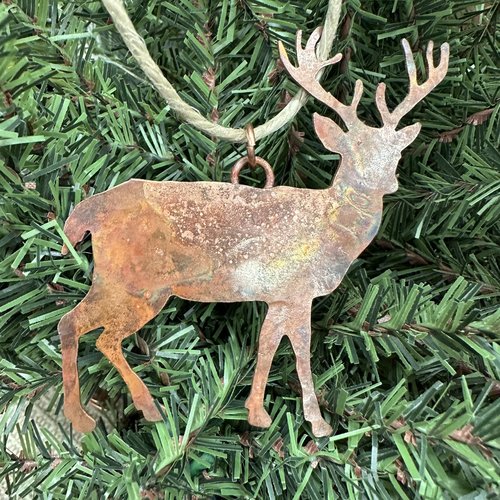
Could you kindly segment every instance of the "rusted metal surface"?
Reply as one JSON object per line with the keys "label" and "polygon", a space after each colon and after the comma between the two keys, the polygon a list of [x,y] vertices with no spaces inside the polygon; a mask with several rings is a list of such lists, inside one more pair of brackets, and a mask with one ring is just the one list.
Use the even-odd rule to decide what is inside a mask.
{"label": "rusted metal surface", "polygon": [[129,388],[135,405],[151,421],[160,420],[160,415],[146,386],[128,364],[122,353],[121,342],[158,314],[171,295],[202,302],[265,301],[269,307],[260,335],[256,369],[250,394],[246,402],[249,423],[266,428],[272,422],[263,405],[265,387],[273,358],[282,337],[289,337],[296,356],[297,370],[302,389],[304,412],[315,436],[328,436],[333,429],[322,417],[314,390],[310,366],[311,302],[315,297],[331,293],[338,286],[353,260],[364,250],[376,234],[380,224],[383,195],[397,190],[396,169],[402,150],[414,140],[420,129],[419,123],[396,131],[397,121],[445,77],[448,60],[448,44],[442,45],[440,66],[433,66],[431,43],[427,51],[429,78],[423,85],[417,85],[412,55],[407,42],[403,42],[410,79],[409,95],[391,114],[385,104],[383,83],[379,85],[375,99],[384,123],[381,128],[372,128],[358,120],[356,111],[363,85],[357,81],[352,105],[344,105],[322,89],[315,77],[320,68],[340,60],[340,54],[325,63],[316,60],[315,46],[320,34],[315,31],[303,51],[298,35],[297,52],[299,68],[292,67],[282,46],[280,50],[283,62],[294,79],[314,96],[329,105],[343,120],[347,128],[346,133],[330,119],[315,114],[314,121],[316,132],[327,149],[341,154],[342,161],[331,187],[322,191],[281,186],[263,189],[236,184],[209,182],[180,183],[132,180],[81,202],[66,222],[65,231],[74,246],[87,232],[91,232],[95,267],[92,286],[86,297],[61,320],[58,327],[62,343],[65,414],[79,431],[91,431],[96,424],[81,406],[77,366],[78,337],[99,327],[105,328],[97,341],[97,346],[121,374]]}

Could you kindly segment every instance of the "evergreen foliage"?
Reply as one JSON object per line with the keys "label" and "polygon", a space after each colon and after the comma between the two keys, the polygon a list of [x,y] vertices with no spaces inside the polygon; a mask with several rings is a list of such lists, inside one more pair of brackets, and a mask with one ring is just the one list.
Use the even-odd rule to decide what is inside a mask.
{"label": "evergreen foliage", "polygon": [[[165,422],[152,425],[134,410],[123,380],[95,348],[98,331],[81,338],[79,368],[85,404],[93,397],[103,409],[97,431],[80,439],[67,430],[59,440],[29,417],[51,388],[57,391],[47,410],[55,416],[62,414],[61,357],[56,324],[87,292],[93,268],[90,240],[64,258],[60,253],[65,219],[78,201],[132,178],[163,180],[228,180],[230,168],[245,151],[245,146],[219,143],[175,119],[132,61],[100,1],[4,0],[0,5],[0,384],[0,474],[11,498],[133,498],[265,498],[316,499],[353,498],[492,499],[500,496],[499,268],[500,166],[497,3],[468,0],[345,1],[336,50],[345,53],[345,60],[326,72],[323,85],[341,99],[350,100],[356,77],[362,79],[366,90],[359,109],[367,123],[378,123],[373,91],[379,81],[387,82],[389,106],[397,104],[407,92],[407,80],[400,40],[406,36],[414,50],[420,75],[425,74],[423,52],[428,40],[452,45],[448,78],[405,119],[405,125],[420,120],[424,127],[416,142],[404,152],[399,168],[400,190],[387,197],[382,227],[374,243],[353,265],[338,291],[314,302],[312,368],[323,414],[336,431],[331,438],[314,439],[303,417],[293,352],[284,340],[273,363],[265,404],[274,421],[267,431],[249,427],[244,406],[251,382],[259,329],[265,313],[264,304],[202,304],[173,299],[156,319],[122,344],[129,360],[165,409]],[[277,40],[283,40],[293,58],[296,29],[309,33],[324,19],[327,0],[128,0],[127,11],[154,58],[185,100],[221,124],[234,127],[264,123],[298,89],[277,64]],[[278,184],[324,189],[331,181],[338,157],[324,150],[312,127],[312,111],[333,115],[312,99],[291,125],[258,143],[257,152],[274,166]],[[17,427],[24,432],[23,454],[12,454],[6,438]],[[249,173],[245,182],[258,184],[263,179]]]}

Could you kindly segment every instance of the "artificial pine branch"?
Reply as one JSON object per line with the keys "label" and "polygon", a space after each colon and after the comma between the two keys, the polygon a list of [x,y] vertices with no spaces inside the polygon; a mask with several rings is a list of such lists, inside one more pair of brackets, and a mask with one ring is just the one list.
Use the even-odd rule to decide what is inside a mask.
{"label": "artificial pine branch", "polygon": [[[83,399],[102,414],[96,433],[76,437],[65,422],[57,434],[39,424],[37,410],[61,419],[61,356],[56,327],[58,320],[84,296],[91,282],[92,258],[88,241],[66,258],[60,255],[63,222],[78,201],[134,177],[158,180],[228,180],[231,167],[245,148],[217,141],[177,121],[131,59],[100,2],[40,0],[0,3],[0,474],[7,497],[113,498],[496,498],[499,494],[499,286],[499,122],[497,4],[463,0],[449,1],[345,2],[342,27],[334,50],[350,54],[345,64],[324,74],[325,87],[338,97],[351,95],[355,79],[361,77],[366,91],[360,105],[361,116],[373,125],[379,122],[372,99],[377,82],[386,81],[390,108],[408,91],[399,39],[407,37],[416,55],[417,71],[424,72],[422,49],[430,39],[451,44],[450,72],[445,81],[406,118],[405,124],[421,120],[424,130],[399,164],[400,190],[387,198],[383,224],[373,245],[356,261],[338,291],[314,302],[312,368],[320,403],[335,431],[331,438],[312,439],[304,422],[291,346],[284,340],[274,361],[265,403],[274,423],[267,431],[248,427],[244,405],[251,382],[257,337],[265,310],[262,304],[199,304],[173,299],[156,319],[123,344],[126,356],[164,408],[165,422],[150,425],[134,409],[122,380],[95,348],[95,333],[81,338],[79,362]],[[162,1],[129,1],[126,8],[154,58],[184,99],[210,118],[232,128],[267,121],[297,89],[277,61],[277,40],[292,47],[297,28],[309,33],[323,20],[327,1]],[[322,189],[330,183],[338,158],[326,152],[312,130],[311,114],[326,111],[312,99],[290,127],[258,143],[258,154],[273,164],[279,184]],[[245,182],[257,184],[260,179],[249,176]],[[24,435],[17,449],[13,437]]]}

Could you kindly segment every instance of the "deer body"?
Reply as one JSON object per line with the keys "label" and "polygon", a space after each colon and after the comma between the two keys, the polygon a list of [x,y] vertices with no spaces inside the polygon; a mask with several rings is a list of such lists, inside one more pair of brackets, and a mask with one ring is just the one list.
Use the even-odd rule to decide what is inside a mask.
{"label": "deer body", "polygon": [[351,264],[373,239],[380,225],[383,195],[397,190],[395,172],[401,150],[414,140],[420,128],[418,124],[396,131],[396,121],[386,108],[381,92],[377,92],[377,104],[390,127],[371,128],[356,120],[354,112],[360,97],[360,87],[357,83],[352,106],[341,105],[319,87],[314,75],[325,63],[315,60],[314,47],[320,33],[314,32],[304,52],[298,45],[299,62],[308,62],[311,74],[297,73],[281,50],[283,62],[293,77],[315,96],[330,104],[344,120],[349,129],[346,133],[330,119],[316,115],[314,119],[316,131],[327,149],[341,153],[342,161],[331,187],[323,190],[298,189],[285,186],[263,189],[225,183],[197,182],[192,183],[133,180],[90,198],[78,205],[66,222],[65,231],[73,246],[91,232],[94,260],[94,274],[92,286],[86,297],[60,321],[58,327],[62,342],[65,413],[79,431],[89,431],[96,425],[81,406],[77,365],[78,338],[99,327],[105,328],[95,344],[117,369],[129,387],[135,405],[149,421],[161,418],[147,387],[127,363],[120,348],[122,340],[135,332],[156,315],[172,295],[203,302],[264,301],[270,306],[260,334],[256,370],[247,404],[249,423],[266,428],[272,422],[263,405],[265,387],[274,354],[283,336],[288,336],[297,357],[297,371],[302,388],[305,418],[311,422],[314,436],[331,434],[331,426],[322,418],[314,390],[310,365],[310,309],[313,298],[332,292],[339,284]]}
{"label": "deer body", "polygon": [[278,187],[265,190],[246,186],[207,182],[182,183],[132,180],[83,202],[73,213],[67,223],[66,232],[81,237],[87,230],[92,233],[95,274],[100,277],[104,272],[125,285],[131,293],[155,297],[166,291],[186,299],[207,302],[263,301],[270,302],[289,299],[294,293],[312,298],[330,293],[338,286],[349,265],[369,243],[378,230],[382,206],[382,196],[371,199],[347,186],[318,190]]}

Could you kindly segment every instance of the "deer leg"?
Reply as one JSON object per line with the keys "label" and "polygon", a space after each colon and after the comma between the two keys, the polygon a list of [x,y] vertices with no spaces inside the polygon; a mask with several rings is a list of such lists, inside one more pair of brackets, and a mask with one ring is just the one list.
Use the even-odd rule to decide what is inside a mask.
{"label": "deer leg", "polygon": [[58,325],[58,330],[61,342],[63,387],[64,391],[64,414],[72,423],[76,431],[83,432],[89,432],[95,428],[95,422],[82,407],[80,397],[80,389],[77,362],[79,337],[99,327],[100,325],[95,304],[97,296],[95,288],[91,288],[86,297],[71,311],[62,317]]}
{"label": "deer leg", "polygon": [[97,340],[96,346],[118,371],[129,388],[135,407],[143,412],[145,419],[149,421],[161,421],[161,416],[156,406],[149,390],[141,379],[132,369],[124,357],[121,344],[124,339],[134,333],[156,315],[168,300],[169,295],[165,295],[152,305],[136,297],[123,297],[120,303],[122,311],[131,311],[130,316],[113,317],[112,321],[104,325],[104,330]]}
{"label": "deer leg", "polygon": [[110,362],[118,371],[127,385],[131,394],[135,407],[143,412],[145,419],[149,421],[158,421],[162,419],[161,415],[155,406],[154,401],[148,388],[135,372],[132,369],[124,357],[121,345],[123,339],[135,332],[125,332],[109,330],[105,329],[97,341],[96,346],[106,357]]}
{"label": "deer leg", "polygon": [[296,356],[296,365],[299,378],[302,389],[302,395],[305,419],[311,422],[313,434],[317,437],[328,436],[334,431],[329,424],[324,420],[321,414],[314,388],[310,364],[310,345],[311,343],[310,308],[306,310],[302,307],[298,306],[292,310],[290,318],[288,319],[289,337]]}
{"label": "deer leg", "polygon": [[251,389],[249,397],[246,401],[245,406],[249,411],[248,416],[248,422],[252,425],[259,427],[268,428],[271,424],[271,418],[264,408],[263,403],[264,395],[269,373],[275,353],[279,345],[283,335],[283,331],[281,327],[283,312],[283,306],[276,304],[269,304],[269,309],[260,332],[258,346],[257,362]]}

